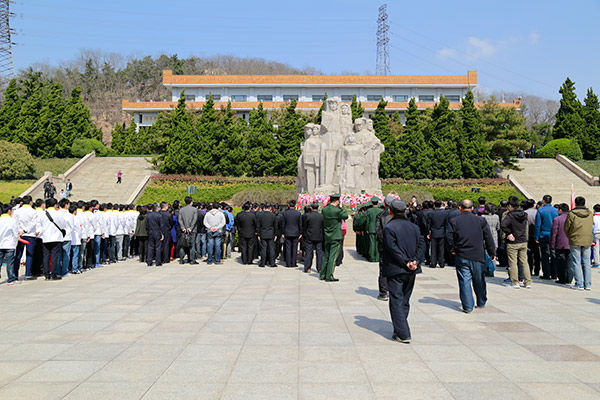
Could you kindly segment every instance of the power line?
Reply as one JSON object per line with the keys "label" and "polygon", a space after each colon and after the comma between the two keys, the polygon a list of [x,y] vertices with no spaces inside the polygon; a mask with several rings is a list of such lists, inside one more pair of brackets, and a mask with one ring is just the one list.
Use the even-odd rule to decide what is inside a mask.
{"label": "power line", "polygon": [[377,40],[377,48],[376,67],[377,75],[391,75],[389,41],[389,34],[388,36],[389,26],[387,23],[388,14],[387,13],[387,4],[384,4],[379,7],[378,21]]}
{"label": "power line", "polygon": [[15,43],[12,42],[12,37],[15,33],[14,29],[10,28],[10,19],[14,17],[14,13],[10,13],[10,3],[14,2],[10,0],[0,0],[0,75],[15,77],[15,72],[12,48]]}

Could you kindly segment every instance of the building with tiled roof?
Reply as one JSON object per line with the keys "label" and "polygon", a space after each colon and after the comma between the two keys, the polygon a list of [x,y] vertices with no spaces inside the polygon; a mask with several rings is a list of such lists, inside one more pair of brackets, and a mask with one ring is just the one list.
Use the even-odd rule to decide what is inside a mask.
{"label": "building with tiled roof", "polygon": [[[216,108],[224,107],[231,100],[232,109],[242,118],[247,119],[250,111],[256,108],[261,101],[265,109],[278,109],[285,106],[292,100],[297,100],[297,109],[306,111],[320,109],[325,94],[331,98],[337,98],[344,102],[351,102],[353,95],[361,102],[366,114],[372,113],[376,108],[381,98],[389,102],[385,110],[390,114],[398,111],[402,116],[408,107],[408,99],[415,98],[419,109],[432,108],[439,100],[441,95],[447,96],[452,110],[460,108],[462,98],[469,89],[477,85],[477,71],[468,71],[467,75],[447,76],[413,76],[391,75],[384,76],[344,75],[175,75],[169,70],[164,70],[163,75],[163,85],[172,91],[171,102],[137,101],[122,100],[122,109],[133,115],[137,126],[151,126],[161,111],[167,111],[176,107],[182,90],[185,90],[186,106],[192,109],[201,109],[212,93]],[[510,103],[499,103],[503,107],[520,107],[520,99]]]}

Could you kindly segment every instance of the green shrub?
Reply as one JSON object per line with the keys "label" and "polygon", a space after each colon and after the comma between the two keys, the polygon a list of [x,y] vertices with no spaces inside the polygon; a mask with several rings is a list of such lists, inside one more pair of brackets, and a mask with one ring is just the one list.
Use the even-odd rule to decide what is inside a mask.
{"label": "green shrub", "polygon": [[10,180],[19,179],[31,178],[35,171],[35,160],[29,152],[26,146],[16,143],[12,143],[5,141],[0,141],[0,179]]}
{"label": "green shrub", "polygon": [[555,158],[558,153],[574,161],[579,161],[582,157],[582,152],[577,142],[570,139],[564,138],[562,139],[556,139],[549,142],[540,150],[536,153],[536,157],[541,158]]}
{"label": "green shrub", "polygon": [[261,203],[268,202],[274,204],[287,204],[290,200],[294,200],[297,198],[296,187],[285,188],[267,189],[258,187],[243,190],[233,195],[231,202],[236,205],[241,205],[247,201],[255,203]]}
{"label": "green shrub", "polygon": [[115,152],[105,146],[101,141],[94,139],[76,139],[71,147],[71,151],[74,156],[79,158],[83,157],[88,154],[94,150],[96,151],[96,155],[102,157],[108,156],[112,156]]}

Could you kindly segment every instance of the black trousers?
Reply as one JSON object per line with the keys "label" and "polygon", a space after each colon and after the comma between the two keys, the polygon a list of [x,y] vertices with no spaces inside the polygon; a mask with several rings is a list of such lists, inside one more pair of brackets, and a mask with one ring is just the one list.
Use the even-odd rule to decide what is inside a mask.
{"label": "black trousers", "polygon": [[285,239],[284,245],[285,259],[285,263],[286,267],[297,267],[297,259],[298,245],[299,237],[290,237],[286,236]]}
{"label": "black trousers", "polygon": [[555,259],[557,271],[557,278],[560,283],[566,284],[570,284],[573,279],[573,275],[571,270],[569,266],[570,249],[555,249]]}
{"label": "black trousers", "polygon": [[343,236],[342,239],[339,250],[338,255],[335,261],[335,265],[336,267],[341,265],[343,261],[344,253],[344,244],[345,236]]}
{"label": "black trousers", "polygon": [[550,238],[539,238],[539,244],[541,259],[541,265],[544,279],[556,278],[556,269],[552,255],[550,249]]}
{"label": "black trousers", "polygon": [[400,274],[395,276],[386,278],[389,290],[389,306],[394,332],[394,334],[402,339],[411,339],[411,334],[407,319],[410,308],[410,299],[415,283],[415,274]]}
{"label": "black trousers", "polygon": [[85,248],[84,263],[84,268],[88,268],[95,265],[94,244],[95,244],[93,236],[86,244]]}
{"label": "black trousers", "polygon": [[275,254],[274,239],[267,239],[261,238],[260,243],[261,257],[259,265],[262,266],[268,265],[271,266],[275,266]]}
{"label": "black trousers", "polygon": [[444,267],[444,256],[445,238],[435,238],[431,237],[431,262],[430,266],[435,267],[438,263],[442,267]]}
{"label": "black trousers", "polygon": [[163,263],[169,263],[170,261],[171,238],[171,236],[170,231],[168,234],[163,234],[164,238],[162,242],[162,257],[161,259]]}
{"label": "black trousers", "polygon": [[152,265],[153,260],[156,259],[156,265],[158,266],[162,265],[163,245],[164,240],[162,241],[157,237],[150,237],[148,241],[148,251],[146,260],[148,266]]}
{"label": "black trousers", "polygon": [[539,275],[541,263],[540,250],[539,244],[535,241],[536,240],[532,237],[528,239],[528,263],[530,267],[531,274]]}
{"label": "black trousers", "polygon": [[49,242],[43,244],[43,264],[44,274],[46,278],[55,277],[57,276],[57,272],[56,267],[58,263],[59,258],[61,255],[62,246],[62,242]]}
{"label": "black trousers", "polygon": [[322,267],[323,255],[323,241],[318,241],[304,240],[305,248],[304,266],[304,270],[308,272],[312,267],[313,256],[316,251],[316,267],[318,272],[320,272]]}
{"label": "black trousers", "polygon": [[31,272],[32,276],[41,276],[43,273],[43,242],[41,238],[36,238],[36,246],[34,251],[34,255],[32,268]]}
{"label": "black trousers", "polygon": [[256,238],[257,237],[253,236],[248,238],[243,237],[239,237],[239,249],[241,254],[242,264],[247,265],[252,264],[256,243]]}
{"label": "black trousers", "polygon": [[147,260],[148,248],[148,238],[146,237],[137,237],[138,247],[139,262],[144,262]]}
{"label": "black trousers", "polygon": [[379,295],[382,296],[387,296],[389,291],[388,287],[387,278],[383,276],[382,277],[382,272],[383,264],[381,259],[380,258],[379,265],[379,274],[378,281]]}

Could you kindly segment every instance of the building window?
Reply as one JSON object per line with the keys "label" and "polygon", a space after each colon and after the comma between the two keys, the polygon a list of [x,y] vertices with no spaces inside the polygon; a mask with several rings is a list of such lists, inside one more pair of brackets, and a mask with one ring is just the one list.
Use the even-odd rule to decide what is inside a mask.
{"label": "building window", "polygon": [[283,95],[283,101],[286,102],[291,102],[293,100],[298,100],[299,98],[299,96],[297,95]]}
{"label": "building window", "polygon": [[460,96],[458,95],[448,95],[446,97],[449,102],[455,102],[453,103],[460,102]]}
{"label": "building window", "polygon": [[408,100],[408,95],[395,95],[393,96],[394,102],[407,102]]}
{"label": "building window", "polygon": [[196,96],[194,95],[185,95],[185,98],[186,102],[189,101],[193,102],[194,100],[195,102]]}
{"label": "building window", "polygon": [[324,101],[325,98],[324,95],[312,95],[312,101],[315,102],[320,102]]}
{"label": "building window", "polygon": [[143,115],[141,114],[139,114],[139,124],[142,124],[143,122]]}
{"label": "building window", "polygon": [[353,95],[341,95],[341,101],[344,102],[351,102],[353,98]]}
{"label": "building window", "polygon": [[247,100],[247,96],[245,95],[232,95],[231,98],[232,101],[235,102],[246,102]]}
{"label": "building window", "polygon": [[419,102],[433,102],[434,100],[434,96],[432,95],[419,95]]}
{"label": "building window", "polygon": [[[220,101],[221,99],[221,95],[219,94],[212,94],[213,100],[214,101]],[[210,97],[211,94],[206,94],[205,97],[207,101]]]}
{"label": "building window", "polygon": [[258,95],[257,98],[258,101],[261,102],[272,102],[273,100],[273,96],[271,95]]}
{"label": "building window", "polygon": [[380,95],[367,95],[367,101],[372,102],[379,102],[382,98],[382,96]]}

